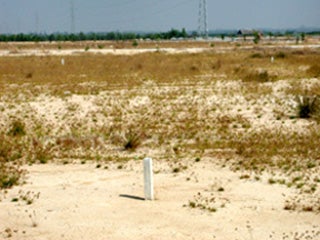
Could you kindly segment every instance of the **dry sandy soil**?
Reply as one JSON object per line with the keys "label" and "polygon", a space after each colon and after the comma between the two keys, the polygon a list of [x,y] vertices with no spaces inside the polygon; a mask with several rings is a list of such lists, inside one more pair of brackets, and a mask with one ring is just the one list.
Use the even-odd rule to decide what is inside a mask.
{"label": "dry sandy soil", "polygon": [[[18,49],[14,48],[14,50],[0,50],[0,56],[13,56],[17,57],[24,56],[61,56],[80,55],[85,53],[96,54],[127,55],[139,54],[146,53],[152,53],[159,52],[171,54],[191,53],[198,53],[213,50],[208,47],[194,47],[190,48],[186,47],[182,48],[167,47],[161,48],[147,48],[125,49],[118,49],[114,48],[102,49],[91,49],[87,50],[83,49],[62,49],[58,50],[54,49]],[[285,44],[286,43],[279,45],[279,47],[298,50],[302,49],[315,49],[320,48],[318,44],[299,45]],[[221,53],[234,50],[234,46],[221,46],[216,49],[217,53],[221,52]],[[253,49],[256,47],[252,45],[247,45],[243,46],[237,48],[239,49]],[[274,46],[264,46],[264,48],[274,48]]]}
{"label": "dry sandy soil", "polygon": [[[292,95],[285,92],[297,83],[287,79],[254,85],[260,92],[256,96],[238,80],[226,80],[222,74],[217,81],[211,81],[211,76],[200,76],[198,81],[159,84],[151,79],[144,79],[139,87],[106,90],[91,94],[73,94],[69,90],[56,95],[46,92],[47,86],[38,85],[29,91],[26,83],[24,93],[16,94],[14,100],[5,94],[0,105],[1,112],[0,125],[4,129],[13,116],[22,116],[34,130],[39,123],[39,135],[45,146],[55,143],[51,149],[61,159],[44,164],[23,165],[23,169],[27,170],[25,184],[0,193],[0,239],[52,240],[59,239],[77,240],[82,239],[192,239],[245,240],[320,240],[320,211],[302,209],[305,201],[307,206],[320,206],[319,187],[310,194],[299,195],[301,189],[270,183],[271,178],[284,178],[289,181],[296,176],[283,176],[282,172],[266,171],[258,174],[242,169],[234,172],[228,164],[224,165],[216,152],[209,147],[202,152],[194,146],[199,142],[205,146],[205,139],[217,133],[222,136],[264,129],[265,133],[277,128],[285,133],[303,133],[318,126],[315,122],[289,118],[294,112],[292,105],[296,104]],[[118,127],[122,132],[134,124],[141,126],[149,121],[157,126],[143,126],[154,133],[136,152],[127,154],[115,147],[112,137],[104,141],[98,132]],[[142,159],[148,156],[154,158],[155,201],[144,201]],[[12,53],[2,49],[0,56],[61,55],[75,54],[81,50],[50,51],[28,50]],[[302,181],[311,182],[319,175],[320,164],[316,163],[303,177]],[[145,50],[106,50],[101,53],[128,54],[139,53]],[[102,151],[97,161],[82,161],[81,156],[89,157],[93,151]],[[302,86],[317,86],[319,78],[299,80]],[[204,50],[196,48],[175,50],[167,49],[162,51],[179,53],[184,52],[194,53]],[[4,84],[7,90],[19,92],[20,84]],[[184,121],[192,126],[194,134],[184,130]],[[92,83],[82,82],[78,85],[88,89]],[[81,139],[80,131],[85,137],[97,134],[91,139]],[[102,159],[106,153],[112,155],[111,159]],[[167,134],[169,140],[161,139],[161,134]],[[190,149],[184,156],[183,148]],[[221,48],[221,52],[233,49]],[[195,157],[201,152],[201,160]],[[302,66],[299,71],[303,72],[306,67]],[[220,131],[228,128],[227,134]],[[198,142],[193,139],[195,135],[199,138]],[[319,49],[319,45],[308,47]],[[123,158],[130,161],[116,161]],[[12,76],[7,74],[8,82]],[[289,204],[298,204],[297,208]],[[42,137],[49,132],[49,137]],[[42,92],[36,95],[33,91]],[[86,148],[84,154],[81,147]],[[181,149],[175,146],[181,144]]]}
{"label": "dry sandy soil", "polygon": [[[26,185],[15,188],[4,196],[1,204],[0,220],[1,228],[5,225],[6,230],[1,233],[2,238],[19,239],[142,239],[224,239],[228,240],[261,239],[320,239],[320,218],[319,214],[304,212],[292,212],[283,210],[283,201],[294,193],[286,186],[271,185],[264,181],[240,180],[239,175],[216,165],[210,160],[203,160],[199,162],[189,163],[188,169],[178,173],[173,173],[167,164],[158,162],[155,158],[154,162],[155,178],[155,201],[144,201],[142,161],[131,161],[126,163],[121,170],[118,164],[103,165],[100,169],[91,164],[77,164],[61,165],[57,164],[37,165],[27,168],[29,172]],[[212,212],[190,207],[190,202],[200,202],[206,205],[206,201],[210,202],[210,207],[215,208],[217,212]],[[26,194],[30,192],[28,198],[34,201],[28,206],[25,201],[11,202],[15,198]]]}

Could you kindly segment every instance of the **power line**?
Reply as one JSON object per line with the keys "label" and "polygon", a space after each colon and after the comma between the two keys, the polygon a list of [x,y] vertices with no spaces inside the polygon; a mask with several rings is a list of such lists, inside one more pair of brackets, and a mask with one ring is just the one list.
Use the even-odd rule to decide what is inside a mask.
{"label": "power line", "polygon": [[174,5],[169,8],[164,9],[157,11],[152,14],[153,16],[156,15],[167,16],[173,11],[179,8],[183,5],[185,6],[188,3],[192,3],[195,1],[189,0],[184,0],[180,1]]}
{"label": "power line", "polygon": [[37,10],[35,13],[35,29],[36,33],[39,33],[40,29],[39,28],[39,14]]}
{"label": "power line", "polygon": [[[60,10],[53,14],[55,18],[60,21],[55,21],[56,24],[60,24],[60,32],[62,27],[67,31],[74,33],[81,30],[81,22],[77,22],[78,15],[92,17],[92,20],[83,23],[87,24],[97,20],[94,25],[86,27],[87,29],[93,26],[104,26],[104,32],[106,26],[113,27],[109,30],[117,30],[121,29],[130,30],[136,30],[137,27],[141,29],[146,28],[152,29],[155,27],[154,23],[151,19],[157,18],[159,23],[164,26],[163,22],[169,23],[170,16],[177,15],[176,13],[183,11],[186,8],[190,9],[192,4],[192,9],[196,8],[195,0],[161,0],[163,1],[155,0],[149,0],[145,3],[140,0],[128,0],[106,1],[84,1],[85,6],[77,4],[77,1],[73,0],[61,2]],[[36,32],[41,31],[41,21],[39,13],[35,11],[34,14],[34,24]],[[2,22],[1,28],[4,28],[4,22]],[[172,22],[173,27],[178,22]],[[185,23],[181,21],[180,25]],[[114,17],[110,17],[111,13]],[[188,18],[185,15],[184,18]]]}
{"label": "power line", "polygon": [[92,2],[87,2],[91,4],[85,8],[89,9],[92,8],[96,9],[98,7],[100,9],[104,9],[117,8],[121,8],[126,6],[131,5],[138,1],[139,0],[129,0],[125,1],[120,2],[122,1],[120,1],[112,3],[100,5],[101,6],[93,5],[92,6]]}
{"label": "power line", "polygon": [[[153,11],[147,11],[148,15],[152,15],[152,17],[155,17],[157,15],[165,16],[171,13],[171,12],[184,5],[184,6],[189,3],[194,3],[194,0],[182,0],[180,1],[179,1],[175,4],[165,8],[160,9],[156,9]],[[138,22],[143,21],[144,24],[148,24],[148,19],[146,19],[146,15],[145,14],[141,15],[141,14],[129,18],[115,19],[113,21],[109,21],[106,23],[111,24],[115,24],[128,23],[132,24],[133,22],[137,23]],[[160,1],[156,0],[152,5],[154,7],[156,7],[159,2]],[[151,3],[153,2],[149,2],[147,3]],[[172,1],[169,2],[172,3]]]}

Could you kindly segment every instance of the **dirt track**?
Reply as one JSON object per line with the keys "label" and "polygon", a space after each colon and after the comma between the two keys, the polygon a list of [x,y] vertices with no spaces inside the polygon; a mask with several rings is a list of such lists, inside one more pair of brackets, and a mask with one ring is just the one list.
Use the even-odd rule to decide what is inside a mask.
{"label": "dirt track", "polygon": [[[143,201],[142,161],[133,161],[123,165],[120,170],[119,164],[108,164],[108,169],[100,168],[90,164],[82,165],[78,164],[62,165],[51,164],[28,167],[29,174],[27,184],[10,191],[0,204],[2,210],[0,216],[1,234],[2,238],[8,237],[8,231],[11,235],[10,239],[28,239],[32,240],[49,239],[121,239],[223,239],[227,240],[244,239],[297,239],[293,236],[305,236],[298,239],[310,239],[317,240],[320,236],[320,216],[312,213],[301,213],[284,211],[283,201],[292,194],[292,190],[283,186],[269,184],[263,180],[259,182],[248,180],[240,180],[238,174],[222,168],[209,161],[203,161],[189,165],[188,169],[178,173],[172,173],[168,164],[155,161],[155,185],[156,201]],[[206,199],[210,199],[216,212],[190,207],[190,202],[202,203],[205,205]],[[33,202],[29,205],[24,201],[13,202],[11,200],[29,192]],[[40,192],[39,199],[35,196]]]}

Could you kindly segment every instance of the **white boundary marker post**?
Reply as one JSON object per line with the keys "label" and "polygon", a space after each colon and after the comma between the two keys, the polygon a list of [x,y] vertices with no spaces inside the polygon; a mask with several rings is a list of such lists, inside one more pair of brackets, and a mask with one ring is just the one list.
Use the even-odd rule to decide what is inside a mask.
{"label": "white boundary marker post", "polygon": [[274,57],[272,55],[271,59],[271,63],[274,63]]}
{"label": "white boundary marker post", "polygon": [[150,158],[145,158],[143,162],[144,170],[144,186],[145,200],[154,200],[154,195],[153,176],[152,163],[152,159]]}

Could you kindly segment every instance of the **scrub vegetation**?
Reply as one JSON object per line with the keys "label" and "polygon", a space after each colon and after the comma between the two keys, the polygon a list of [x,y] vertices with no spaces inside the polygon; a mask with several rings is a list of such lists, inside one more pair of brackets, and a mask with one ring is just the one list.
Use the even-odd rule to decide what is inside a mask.
{"label": "scrub vegetation", "polygon": [[[200,159],[209,158],[236,171],[247,171],[250,179],[251,173],[260,174],[267,172],[276,173],[270,183],[284,183],[289,187],[296,187],[304,193],[313,194],[319,193],[317,176],[320,168],[320,127],[319,122],[320,92],[319,73],[320,49],[293,50],[276,46],[272,47],[254,46],[242,48],[232,43],[215,44],[214,49],[207,43],[207,52],[170,54],[160,50],[168,43],[152,43],[160,51],[130,55],[106,55],[90,53],[91,45],[84,42],[82,49],[87,46],[89,51],[65,57],[62,65],[60,56],[15,56],[21,49],[12,49],[12,56],[0,57],[0,189],[9,188],[21,182],[23,175],[21,164],[80,161],[122,161],[134,158],[142,159],[147,153],[161,160]],[[190,202],[191,207],[199,206],[199,201]],[[116,46],[133,44],[118,42]],[[67,48],[68,44],[59,43],[62,48]],[[139,43],[135,48],[143,48],[143,43]],[[312,208],[320,212],[320,205]],[[288,203],[286,208],[291,208],[294,204]],[[210,205],[209,210],[217,209]],[[187,46],[191,43],[180,43]],[[284,177],[278,179],[277,174]],[[150,48],[151,43],[145,43]]]}

